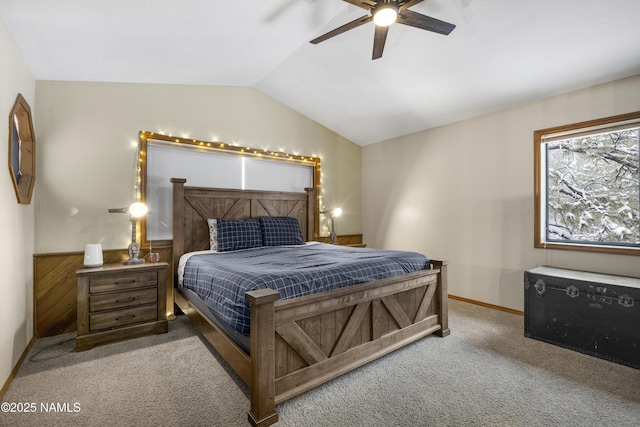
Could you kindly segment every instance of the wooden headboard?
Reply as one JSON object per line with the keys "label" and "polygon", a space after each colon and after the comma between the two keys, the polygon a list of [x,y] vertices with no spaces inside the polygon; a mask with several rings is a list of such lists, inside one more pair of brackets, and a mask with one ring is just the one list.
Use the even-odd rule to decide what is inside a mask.
{"label": "wooden headboard", "polygon": [[305,241],[317,239],[317,230],[319,218],[316,189],[306,189],[304,193],[223,189],[195,187],[185,187],[186,179],[180,178],[170,178],[173,185],[173,248],[174,268],[177,268],[178,261],[181,255],[188,252],[209,249],[210,244],[207,218],[214,218],[233,220],[256,218],[260,216],[289,216],[298,219]]}

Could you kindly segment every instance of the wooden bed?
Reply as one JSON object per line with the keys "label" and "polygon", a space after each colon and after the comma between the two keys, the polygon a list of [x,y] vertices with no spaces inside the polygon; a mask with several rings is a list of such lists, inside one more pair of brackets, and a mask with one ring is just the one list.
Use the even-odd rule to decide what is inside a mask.
{"label": "wooden bed", "polygon": [[[449,335],[448,320],[446,263],[431,260],[431,269],[396,277],[287,300],[279,301],[279,292],[268,289],[248,292],[251,305],[250,355],[248,355],[187,299],[179,289],[175,289],[175,302],[251,390],[251,407],[247,417],[253,426],[268,426],[278,421],[276,405],[432,333],[443,337]],[[313,240],[317,235],[318,214],[316,190],[307,188],[306,193],[293,193],[233,190],[185,187],[185,179],[173,178],[173,221],[174,281],[177,285],[177,267],[180,256],[187,252],[209,249],[208,217],[233,220],[263,216],[290,216],[298,218],[305,240]]]}

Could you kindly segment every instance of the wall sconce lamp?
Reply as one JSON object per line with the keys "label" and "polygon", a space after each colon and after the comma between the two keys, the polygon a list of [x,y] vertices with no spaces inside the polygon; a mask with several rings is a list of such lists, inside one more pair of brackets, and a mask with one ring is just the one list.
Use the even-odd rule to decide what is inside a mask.
{"label": "wall sconce lamp", "polygon": [[147,206],[143,203],[139,202],[135,202],[127,208],[120,208],[108,209],[109,213],[129,213],[132,227],[132,235],[131,242],[128,247],[129,259],[122,262],[123,264],[128,265],[145,263],[144,259],[137,258],[140,252],[140,246],[136,240],[137,219],[145,215],[148,210]]}
{"label": "wall sconce lamp", "polygon": [[339,217],[342,213],[342,209],[340,208],[336,208],[329,212],[325,211],[323,211],[319,213],[325,214],[329,213],[330,222],[331,226],[330,237],[331,244],[336,244],[337,238],[335,231],[334,217]]}

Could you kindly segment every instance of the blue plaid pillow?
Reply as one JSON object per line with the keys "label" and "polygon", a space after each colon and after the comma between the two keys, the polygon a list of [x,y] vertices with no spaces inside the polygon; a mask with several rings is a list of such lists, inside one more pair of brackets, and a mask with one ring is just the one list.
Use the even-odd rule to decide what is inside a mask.
{"label": "blue plaid pillow", "polygon": [[300,228],[298,220],[293,217],[260,217],[259,219],[262,229],[263,245],[266,246],[293,245],[300,245],[305,244]]}
{"label": "blue plaid pillow", "polygon": [[232,221],[217,219],[208,219],[208,223],[210,231],[210,242],[211,250],[220,252],[251,248],[262,246],[262,234],[260,224],[258,220],[252,219]]}

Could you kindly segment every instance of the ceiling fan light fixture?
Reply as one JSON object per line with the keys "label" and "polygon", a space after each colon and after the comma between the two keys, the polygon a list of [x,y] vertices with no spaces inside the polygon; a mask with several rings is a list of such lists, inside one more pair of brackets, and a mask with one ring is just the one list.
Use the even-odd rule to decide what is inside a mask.
{"label": "ceiling fan light fixture", "polygon": [[447,35],[456,27],[455,25],[435,18],[412,11],[409,8],[421,2],[422,0],[344,0],[342,1],[366,10],[367,14],[340,26],[310,41],[314,45],[373,21],[375,26],[372,60],[379,59],[382,55],[390,24],[396,23],[440,34]]}
{"label": "ceiling fan light fixture", "polygon": [[376,7],[373,13],[373,18],[375,25],[382,27],[388,26],[392,24],[396,21],[398,13],[397,6],[392,3],[383,3]]}

